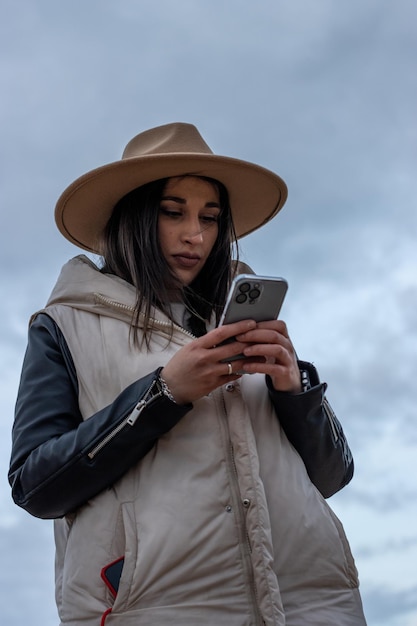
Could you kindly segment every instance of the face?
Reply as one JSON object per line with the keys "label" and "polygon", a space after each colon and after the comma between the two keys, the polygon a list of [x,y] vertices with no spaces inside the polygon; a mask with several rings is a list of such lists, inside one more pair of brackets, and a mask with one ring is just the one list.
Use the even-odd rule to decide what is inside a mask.
{"label": "face", "polygon": [[203,267],[213,247],[218,235],[218,221],[220,213],[219,195],[215,187],[209,182],[196,177],[187,176],[170,178],[165,186],[160,203],[158,222],[158,233],[159,241],[163,255],[173,273],[183,286],[191,284]]}

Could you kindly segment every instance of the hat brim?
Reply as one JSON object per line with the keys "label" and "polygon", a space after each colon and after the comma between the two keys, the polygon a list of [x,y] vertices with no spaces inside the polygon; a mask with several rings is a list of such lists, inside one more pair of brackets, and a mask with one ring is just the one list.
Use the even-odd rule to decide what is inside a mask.
{"label": "hat brim", "polygon": [[156,154],[125,159],[102,166],[85,174],[74,181],[63,193],[58,200],[55,211],[55,219],[59,230],[63,236],[76,245],[91,252],[99,253],[103,232],[115,206],[122,197],[134,189],[154,180],[184,175],[207,176],[222,182],[228,190],[232,215],[237,236],[240,238],[252,232],[273,218],[283,206],[287,197],[287,188],[285,183],[278,175],[262,167],[242,160],[216,155],[196,153]]}

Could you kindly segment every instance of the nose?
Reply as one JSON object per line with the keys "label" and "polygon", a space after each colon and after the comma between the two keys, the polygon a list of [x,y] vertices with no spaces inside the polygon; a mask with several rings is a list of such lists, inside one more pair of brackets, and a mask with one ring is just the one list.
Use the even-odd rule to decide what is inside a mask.
{"label": "nose", "polygon": [[201,243],[203,240],[203,229],[198,219],[196,220],[189,220],[184,224],[184,228],[182,234],[182,238],[184,242],[194,243]]}

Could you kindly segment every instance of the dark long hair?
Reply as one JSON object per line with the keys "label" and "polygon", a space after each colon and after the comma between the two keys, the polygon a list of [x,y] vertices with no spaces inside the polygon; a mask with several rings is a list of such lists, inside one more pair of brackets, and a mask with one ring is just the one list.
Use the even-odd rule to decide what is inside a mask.
{"label": "dark long hair", "polygon": [[[137,296],[132,322],[135,344],[137,340],[137,330],[140,313],[144,316],[143,326],[145,343],[149,347],[152,326],[151,309],[155,306],[172,320],[171,312],[169,304],[173,286],[179,284],[162,253],[158,236],[158,218],[161,198],[168,178],[151,182],[135,189],[123,197],[116,205],[105,230],[102,253],[104,263],[102,271],[113,274],[129,282],[136,288]],[[234,257],[238,256],[236,237],[232,220],[228,194],[226,187],[216,180],[205,177],[199,177],[213,185],[219,195],[220,211],[218,223],[218,236],[207,260],[201,271],[191,285],[180,287],[184,303],[191,313],[191,326],[194,333],[198,336],[205,333],[204,320],[208,320],[214,312],[217,322],[223,308],[232,276],[232,245],[234,249]]]}

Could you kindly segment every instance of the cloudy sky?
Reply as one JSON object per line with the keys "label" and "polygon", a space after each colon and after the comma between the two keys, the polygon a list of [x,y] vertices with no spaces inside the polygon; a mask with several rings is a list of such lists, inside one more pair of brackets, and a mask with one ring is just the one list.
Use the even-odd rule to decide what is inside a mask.
{"label": "cloudy sky", "polygon": [[242,257],[259,273],[284,275],[291,286],[282,312],[301,357],[313,361],[329,385],[328,395],[347,433],[355,458],[357,471],[350,486],[329,501],[343,522],[356,558],[369,626],[417,626],[417,413],[415,400],[417,380],[417,174],[417,5],[411,0],[66,0],[0,0],[0,156],[1,162],[0,297],[0,555],[0,598],[4,625],[57,626],[53,589],[52,523],[34,519],[12,504],[6,479],[14,401],[25,347],[28,316],[44,304],[63,262],[80,252],[60,236],[53,222],[54,203],[67,184],[85,171],[119,158],[128,139],[146,128],[173,121],[194,122],[215,152],[256,162],[278,172],[289,185],[289,199],[281,214],[270,224],[242,241]]}

